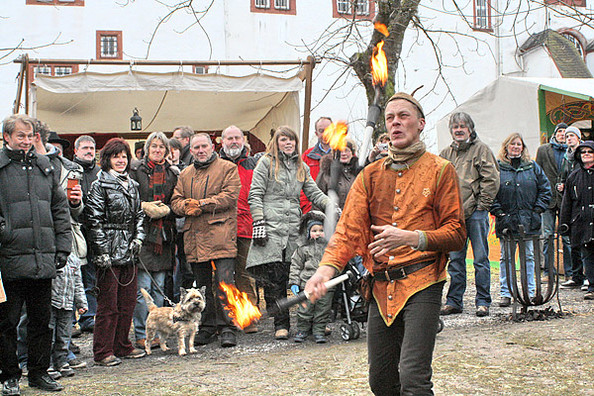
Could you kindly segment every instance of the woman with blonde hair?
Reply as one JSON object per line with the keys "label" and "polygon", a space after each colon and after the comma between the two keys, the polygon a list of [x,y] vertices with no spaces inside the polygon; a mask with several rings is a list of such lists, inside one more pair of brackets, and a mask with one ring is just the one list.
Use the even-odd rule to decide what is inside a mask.
{"label": "woman with blonde hair", "polygon": [[[268,146],[266,154],[260,159],[254,171],[248,199],[253,220],[253,235],[246,266],[263,286],[266,304],[270,307],[277,299],[286,297],[287,285],[290,264],[293,253],[297,247],[299,235],[298,230],[301,216],[300,201],[300,194],[302,190],[314,206],[324,209],[331,201],[318,187],[310,174],[309,168],[302,160],[298,150],[299,139],[296,133],[288,126],[281,126],[276,131]],[[289,312],[279,312],[274,318],[275,339],[288,339],[289,331]]]}
{"label": "woman with blonde hair", "polygon": [[[501,239],[505,232],[506,237],[519,238],[519,225],[523,225],[526,236],[531,237],[540,235],[541,227],[541,215],[547,208],[551,198],[550,184],[544,172],[536,162],[531,159],[522,136],[518,133],[512,133],[503,142],[497,157],[500,168],[500,187],[490,212],[496,217],[496,224],[495,229],[497,237]],[[515,254],[516,246],[512,247],[511,256],[502,242],[501,247],[500,274],[501,296],[499,306],[506,307],[511,304],[511,297],[507,279],[507,266]],[[525,242],[526,250],[527,281],[530,294],[533,295],[535,290],[534,261],[534,245],[531,239]]]}

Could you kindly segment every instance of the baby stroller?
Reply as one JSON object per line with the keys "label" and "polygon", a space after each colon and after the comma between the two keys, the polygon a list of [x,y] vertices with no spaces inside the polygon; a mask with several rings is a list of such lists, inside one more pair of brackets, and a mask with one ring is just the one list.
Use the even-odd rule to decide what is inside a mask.
{"label": "baby stroller", "polygon": [[348,262],[344,271],[351,271],[352,277],[338,285],[335,291],[333,302],[333,310],[338,320],[339,316],[345,322],[340,325],[340,334],[342,339],[346,341],[359,338],[361,333],[361,328],[367,319],[368,304],[360,294],[358,290],[359,281],[367,274],[367,270],[363,266],[359,257]]}
{"label": "baby stroller", "polygon": [[[346,341],[360,338],[361,328],[367,321],[368,303],[360,294],[358,288],[360,282],[368,273],[367,269],[362,265],[362,261],[360,257],[356,257],[348,262],[343,272],[351,271],[353,276],[338,286],[335,292],[332,309],[336,316],[336,320],[340,317],[345,322],[340,325],[340,334],[342,339]],[[440,318],[439,320],[437,333],[440,333],[444,328],[444,321]]]}

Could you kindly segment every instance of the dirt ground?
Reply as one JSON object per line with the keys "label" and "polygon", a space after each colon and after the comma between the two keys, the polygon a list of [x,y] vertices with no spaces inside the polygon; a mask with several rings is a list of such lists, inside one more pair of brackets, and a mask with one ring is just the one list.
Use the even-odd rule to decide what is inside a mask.
{"label": "dirt ground", "polygon": [[[126,360],[120,366],[109,368],[92,366],[91,335],[86,334],[74,341],[83,348],[81,357],[90,363],[89,368],[77,371],[77,376],[60,380],[66,388],[61,395],[358,395],[371,394],[368,388],[365,331],[359,340],[345,342],[340,338],[338,321],[330,325],[334,329],[328,344],[318,345],[310,340],[304,344],[297,344],[292,341],[274,341],[272,335],[272,325],[269,319],[256,334],[240,335],[238,347],[223,350],[215,343],[199,348],[198,353],[179,358],[174,351],[154,350],[153,355],[134,361]],[[592,333],[594,326],[594,302],[582,300],[584,292],[577,290],[561,290],[561,303],[566,316],[545,321],[515,322],[510,320],[510,308],[492,307],[490,317],[478,319],[474,313],[474,287],[471,281],[466,292],[464,313],[445,318],[445,328],[438,336],[434,359],[434,391],[438,395],[593,395],[594,364],[591,352],[594,348]],[[498,296],[497,273],[492,274],[492,296]],[[24,396],[38,394],[23,383],[22,388]],[[546,305],[559,310],[555,301]]]}

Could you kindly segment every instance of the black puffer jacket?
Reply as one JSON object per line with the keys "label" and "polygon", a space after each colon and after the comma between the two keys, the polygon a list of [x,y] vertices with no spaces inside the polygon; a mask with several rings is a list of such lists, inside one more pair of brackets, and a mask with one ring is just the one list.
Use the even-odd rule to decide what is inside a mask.
{"label": "black puffer jacket", "polygon": [[67,253],[71,251],[72,241],[69,210],[65,194],[59,184],[57,173],[47,157],[35,153],[32,148],[26,155],[23,150],[13,151],[5,147],[0,152],[0,220],[5,221],[5,230],[0,235],[0,267],[3,280],[34,279],[47,279],[54,278],[56,274],[55,263],[55,252],[59,251]]}
{"label": "black puffer jacket", "polygon": [[[175,247],[175,214],[172,210],[169,215],[162,218],[162,228],[155,226],[160,221],[156,221],[146,216],[144,222],[145,240],[141,250],[140,257],[144,267],[139,267],[151,271],[163,271],[173,269],[173,258]],[[152,171],[147,164],[147,159],[146,157],[131,168],[130,177],[134,180],[138,182],[141,201],[146,202],[150,202],[154,201],[149,184]],[[166,175],[165,184],[163,190],[165,197],[162,202],[171,208],[171,198],[176,185],[179,172],[177,168],[165,161],[165,171]],[[155,253],[155,245],[151,241],[157,239],[156,233],[162,233],[163,242],[161,254]]]}
{"label": "black puffer jacket", "polygon": [[573,173],[571,173],[566,182],[560,214],[559,229],[563,235],[570,235],[571,245],[575,248],[594,242],[594,166],[588,169],[584,168],[579,152],[586,147],[594,150],[594,142],[590,141],[586,141],[578,146],[575,157],[578,164]]}
{"label": "black puffer jacket", "polygon": [[89,244],[95,257],[105,254],[110,255],[112,266],[123,266],[133,264],[130,249],[130,245],[134,239],[144,240],[143,222],[144,216],[141,205],[137,182],[129,178],[128,190],[108,172],[100,171],[97,180],[91,186],[84,211],[89,234]]}

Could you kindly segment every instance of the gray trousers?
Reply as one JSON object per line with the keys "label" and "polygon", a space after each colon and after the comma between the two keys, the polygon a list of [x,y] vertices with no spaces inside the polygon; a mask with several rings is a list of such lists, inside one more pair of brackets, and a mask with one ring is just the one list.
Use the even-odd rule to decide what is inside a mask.
{"label": "gray trousers", "polygon": [[63,366],[68,363],[68,348],[71,335],[73,310],[69,310],[59,309],[52,307],[49,327],[52,329],[53,336],[53,340],[51,356],[51,364],[57,371]]}
{"label": "gray trousers", "polygon": [[445,282],[440,282],[412,295],[389,328],[380,315],[377,304],[373,298],[369,306],[368,319],[368,341],[369,380],[371,389],[375,395],[404,395],[408,396],[433,395],[431,378],[432,374],[432,358],[439,320],[442,290]]}

